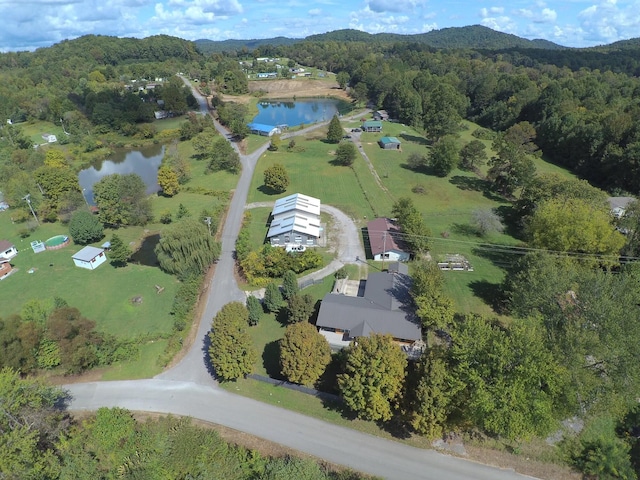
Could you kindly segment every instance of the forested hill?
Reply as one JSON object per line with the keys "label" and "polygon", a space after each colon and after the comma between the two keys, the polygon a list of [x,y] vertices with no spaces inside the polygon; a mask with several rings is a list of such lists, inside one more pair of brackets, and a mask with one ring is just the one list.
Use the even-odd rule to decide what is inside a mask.
{"label": "forested hill", "polygon": [[308,41],[331,41],[402,42],[422,43],[437,48],[483,48],[487,49],[510,48],[528,48],[559,49],[566,48],[549,41],[540,39],[529,40],[510,34],[502,33],[480,25],[444,28],[439,30],[433,30],[426,33],[413,35],[404,35],[387,33],[371,34],[355,30],[340,30],[318,35],[314,35],[304,38]]}
{"label": "forested hill", "polygon": [[105,65],[115,65],[128,61],[145,61],[162,62],[170,59],[195,60],[200,56],[193,42],[166,35],[157,35],[142,39],[132,38],[122,38],[100,35],[86,35],[73,40],[66,40],[47,48],[38,49],[34,54],[35,58],[42,57],[47,59],[84,58],[92,62]]}
{"label": "forested hill", "polygon": [[480,25],[447,28],[414,35],[406,35],[387,33],[372,34],[354,29],[345,29],[309,36],[303,39],[296,39],[281,37],[266,39],[214,41],[201,39],[194,41],[201,52],[206,53],[229,51],[251,50],[266,45],[278,46],[283,45],[290,45],[304,41],[322,42],[327,41],[350,42],[377,42],[381,43],[402,42],[421,43],[437,48],[461,48],[504,49],[511,48],[556,50],[566,48],[549,41],[540,39],[529,40],[510,34],[502,33]]}

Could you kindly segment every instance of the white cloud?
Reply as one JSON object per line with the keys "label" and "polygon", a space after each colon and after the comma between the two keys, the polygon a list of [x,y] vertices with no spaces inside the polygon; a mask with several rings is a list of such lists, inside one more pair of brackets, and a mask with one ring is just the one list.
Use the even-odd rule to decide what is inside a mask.
{"label": "white cloud", "polygon": [[309,16],[318,16],[322,14],[322,10],[318,8],[315,8],[308,11]]}
{"label": "white cloud", "polygon": [[498,16],[496,17],[483,17],[481,21],[481,25],[485,26],[494,30],[500,31],[506,33],[515,33],[517,30],[517,25],[510,17],[506,16]]}
{"label": "white cloud", "polygon": [[628,3],[619,7],[616,0],[604,0],[598,4],[592,5],[584,9],[577,15],[580,22],[580,28],[584,34],[584,38],[593,43],[607,43],[625,38],[637,36],[640,29],[640,15],[637,14],[640,7],[640,2]]}
{"label": "white cloud", "polygon": [[380,13],[387,12],[403,12],[405,13],[414,11],[417,7],[421,7],[425,5],[427,1],[419,0],[368,0],[367,4],[367,8],[374,12]]}

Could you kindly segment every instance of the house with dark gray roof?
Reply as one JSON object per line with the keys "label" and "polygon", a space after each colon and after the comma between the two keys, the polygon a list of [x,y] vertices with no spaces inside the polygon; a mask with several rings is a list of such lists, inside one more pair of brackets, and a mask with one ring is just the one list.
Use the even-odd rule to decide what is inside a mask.
{"label": "house with dark gray roof", "polygon": [[421,323],[415,314],[410,295],[411,280],[407,265],[399,263],[392,263],[387,272],[376,272],[368,275],[362,296],[349,296],[341,294],[329,293],[322,300],[316,325],[320,331],[334,347],[342,347],[358,337],[367,337],[373,334],[389,334],[402,345],[410,345],[422,339]]}

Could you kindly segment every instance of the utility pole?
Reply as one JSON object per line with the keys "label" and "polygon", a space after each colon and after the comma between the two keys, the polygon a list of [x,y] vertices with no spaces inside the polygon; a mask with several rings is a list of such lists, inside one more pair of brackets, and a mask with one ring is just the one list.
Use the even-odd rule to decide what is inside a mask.
{"label": "utility pole", "polygon": [[384,271],[384,263],[386,252],[386,239],[387,231],[386,231],[384,232],[383,233],[383,242],[382,261],[382,265],[381,270]]}
{"label": "utility pole", "polygon": [[32,207],[30,198],[30,194],[27,194],[23,199],[28,203],[29,207],[34,218],[37,224],[38,223],[39,225],[39,221],[37,217],[35,212]]}

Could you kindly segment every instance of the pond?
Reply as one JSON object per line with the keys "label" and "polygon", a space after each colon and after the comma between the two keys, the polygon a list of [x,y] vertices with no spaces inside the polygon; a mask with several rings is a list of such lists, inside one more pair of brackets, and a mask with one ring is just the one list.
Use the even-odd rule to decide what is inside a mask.
{"label": "pond", "polygon": [[257,105],[260,113],[251,121],[255,123],[275,126],[280,125],[285,125],[292,127],[304,124],[312,124],[317,122],[328,121],[337,113],[342,114],[346,113],[351,110],[351,105],[347,102],[334,99],[325,99],[304,99],[292,101],[274,100],[259,101]]}
{"label": "pond", "polygon": [[134,173],[139,175],[147,187],[147,194],[156,193],[159,189],[157,181],[157,172],[164,155],[164,146],[160,145],[150,145],[135,150],[129,149],[119,149],[112,155],[111,159],[105,160],[94,166],[80,171],[78,175],[79,184],[88,203],[94,205],[93,190],[93,186],[102,178],[108,175],[115,174],[127,174]]}

